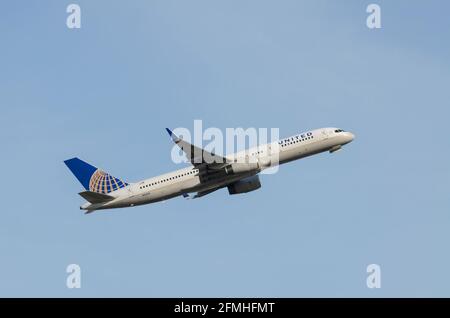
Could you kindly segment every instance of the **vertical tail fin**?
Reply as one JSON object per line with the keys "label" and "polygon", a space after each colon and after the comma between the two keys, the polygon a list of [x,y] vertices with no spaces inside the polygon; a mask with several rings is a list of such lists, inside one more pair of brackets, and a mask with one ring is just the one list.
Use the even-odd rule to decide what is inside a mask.
{"label": "vertical tail fin", "polygon": [[90,191],[100,193],[109,193],[129,185],[120,179],[116,178],[97,168],[83,161],[78,158],[73,158],[63,161],[66,165],[71,171],[87,191]]}

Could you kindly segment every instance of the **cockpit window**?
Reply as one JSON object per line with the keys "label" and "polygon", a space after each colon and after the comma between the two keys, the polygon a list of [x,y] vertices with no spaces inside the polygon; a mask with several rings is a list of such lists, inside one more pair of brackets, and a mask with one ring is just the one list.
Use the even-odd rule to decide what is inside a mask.
{"label": "cockpit window", "polygon": [[344,130],[340,129],[336,129],[335,132],[336,133],[344,132]]}

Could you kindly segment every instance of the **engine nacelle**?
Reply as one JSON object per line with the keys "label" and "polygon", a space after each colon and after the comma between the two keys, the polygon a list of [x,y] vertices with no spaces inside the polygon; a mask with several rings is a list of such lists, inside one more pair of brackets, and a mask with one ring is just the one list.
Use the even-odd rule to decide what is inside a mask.
{"label": "engine nacelle", "polygon": [[259,165],[256,161],[255,163],[233,163],[229,166],[225,167],[225,170],[227,174],[236,174],[249,172],[258,170],[259,169]]}
{"label": "engine nacelle", "polygon": [[240,180],[228,186],[228,190],[230,195],[236,194],[245,193],[259,189],[261,185],[258,174],[254,176],[243,179]]}

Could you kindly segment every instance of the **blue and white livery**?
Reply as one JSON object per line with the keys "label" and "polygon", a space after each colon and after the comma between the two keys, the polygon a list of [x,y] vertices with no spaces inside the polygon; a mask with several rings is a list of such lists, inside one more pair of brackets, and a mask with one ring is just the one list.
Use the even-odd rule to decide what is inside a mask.
{"label": "blue and white livery", "polygon": [[354,134],[337,128],[321,128],[296,135],[268,144],[248,149],[244,151],[222,157],[195,146],[183,140],[167,129],[172,140],[184,151],[193,166],[133,183],[128,183],[101,170],[77,158],[68,159],[64,162],[86,190],[79,193],[87,202],[79,208],[89,213],[96,210],[136,206],[160,201],[179,196],[190,198],[198,198],[222,188],[228,187],[229,194],[245,193],[259,189],[261,185],[258,174],[265,169],[326,151],[332,153],[337,151],[354,139]]}

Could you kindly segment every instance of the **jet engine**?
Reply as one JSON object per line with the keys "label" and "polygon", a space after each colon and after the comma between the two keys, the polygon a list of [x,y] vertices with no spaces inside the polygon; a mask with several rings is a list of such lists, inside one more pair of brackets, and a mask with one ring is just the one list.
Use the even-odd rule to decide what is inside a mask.
{"label": "jet engine", "polygon": [[228,186],[228,190],[230,195],[236,194],[245,193],[259,189],[261,185],[258,174],[257,175],[246,178],[245,178],[233,183]]}

